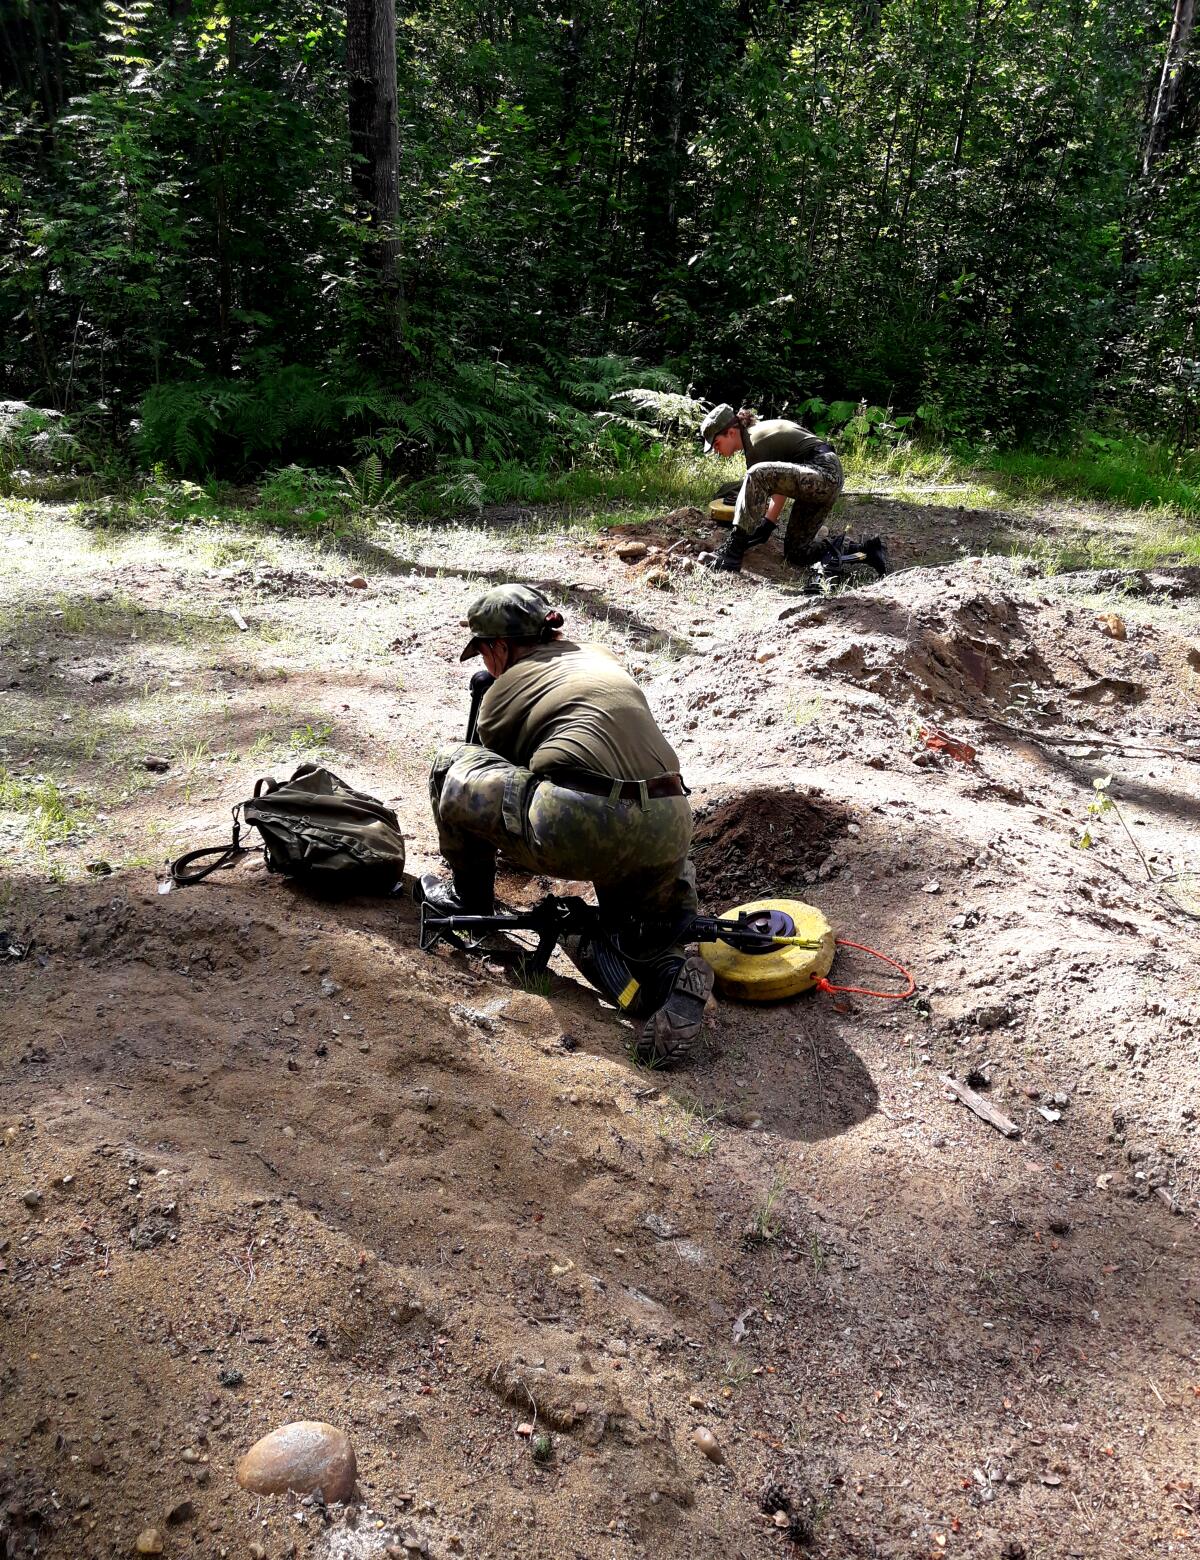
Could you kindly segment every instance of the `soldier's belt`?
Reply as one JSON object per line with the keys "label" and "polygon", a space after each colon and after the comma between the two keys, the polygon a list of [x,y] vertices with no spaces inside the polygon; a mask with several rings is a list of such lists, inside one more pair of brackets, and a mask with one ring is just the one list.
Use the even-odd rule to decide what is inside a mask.
{"label": "soldier's belt", "polygon": [[636,801],[688,795],[680,774],[665,774],[645,781],[612,779],[584,771],[555,770],[542,777],[559,787],[608,798],[612,800]]}

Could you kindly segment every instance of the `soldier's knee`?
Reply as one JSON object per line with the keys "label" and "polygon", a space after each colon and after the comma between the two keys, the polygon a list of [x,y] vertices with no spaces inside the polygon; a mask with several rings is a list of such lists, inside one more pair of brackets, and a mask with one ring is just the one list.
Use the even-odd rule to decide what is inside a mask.
{"label": "soldier's knee", "polygon": [[439,749],[432,762],[430,773],[430,785],[432,789],[436,782],[439,790],[451,768],[462,759],[480,752],[480,748],[474,744],[457,742],[448,744]]}

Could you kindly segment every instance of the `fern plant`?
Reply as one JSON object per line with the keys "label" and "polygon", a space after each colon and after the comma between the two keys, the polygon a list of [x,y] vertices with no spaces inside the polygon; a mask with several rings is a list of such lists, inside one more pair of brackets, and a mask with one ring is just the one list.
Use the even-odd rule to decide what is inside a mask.
{"label": "fern plant", "polygon": [[388,511],[402,484],[402,478],[397,477],[388,482],[379,455],[372,453],[365,458],[355,472],[339,466],[342,479],[342,499],[346,505],[360,516],[375,516]]}

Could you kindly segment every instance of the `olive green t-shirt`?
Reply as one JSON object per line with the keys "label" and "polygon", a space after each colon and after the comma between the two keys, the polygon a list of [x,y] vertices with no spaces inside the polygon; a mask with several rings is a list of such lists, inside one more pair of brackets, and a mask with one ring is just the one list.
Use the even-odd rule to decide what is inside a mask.
{"label": "olive green t-shirt", "polygon": [[679,772],[679,760],[656,724],[640,688],[606,648],[560,640],[542,646],[502,674],[484,696],[479,711],[478,740],[511,761],[543,774],[557,770],[583,770],[612,779],[643,780]]}
{"label": "olive green t-shirt", "polygon": [[827,441],[799,425],[785,419],[772,419],[752,425],[747,431],[752,453],[747,455],[747,466],[766,461],[796,463],[806,463],[820,448],[828,448]]}

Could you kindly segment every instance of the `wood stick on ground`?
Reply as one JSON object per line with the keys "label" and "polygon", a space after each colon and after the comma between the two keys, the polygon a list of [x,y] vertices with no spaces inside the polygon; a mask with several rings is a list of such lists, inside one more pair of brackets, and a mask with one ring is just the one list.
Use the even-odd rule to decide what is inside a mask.
{"label": "wood stick on ground", "polygon": [[1153,745],[1134,745],[1099,733],[1087,736],[1052,733],[1022,726],[992,717],[986,717],[986,724],[1050,746],[1072,746],[1095,747],[1129,756],[1165,756],[1200,762],[1200,753]]}
{"label": "wood stick on ground", "polygon": [[939,1082],[981,1119],[994,1127],[1008,1138],[1020,1137],[1020,1129],[1014,1122],[967,1085],[947,1073],[940,1075]]}

